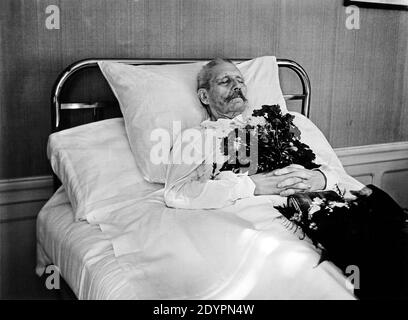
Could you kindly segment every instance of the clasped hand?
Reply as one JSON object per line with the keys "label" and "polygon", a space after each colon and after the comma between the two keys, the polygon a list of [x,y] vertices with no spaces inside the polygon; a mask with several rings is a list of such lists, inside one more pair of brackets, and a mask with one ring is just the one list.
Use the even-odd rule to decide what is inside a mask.
{"label": "clasped hand", "polygon": [[299,192],[303,192],[321,190],[325,188],[325,178],[322,172],[318,170],[309,170],[300,165],[293,164],[283,168],[274,170],[270,172],[257,174],[250,176],[256,187],[255,190],[255,195],[267,195],[275,194],[283,196],[288,196]]}

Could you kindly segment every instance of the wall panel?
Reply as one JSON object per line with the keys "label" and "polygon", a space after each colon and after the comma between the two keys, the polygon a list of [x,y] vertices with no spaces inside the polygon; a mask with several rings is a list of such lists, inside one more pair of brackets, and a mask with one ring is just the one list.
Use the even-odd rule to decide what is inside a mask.
{"label": "wall panel", "polygon": [[[312,119],[323,131],[335,147],[354,146],[408,140],[408,11],[360,8],[360,30],[349,30],[344,26],[347,16],[342,0],[274,0],[202,0],[198,1],[176,0],[1,0],[0,8],[0,179],[48,174],[49,170],[45,150],[46,140],[50,131],[49,96],[54,80],[63,67],[79,59],[94,57],[177,58],[205,58],[215,56],[246,58],[269,54],[296,60],[306,68],[312,80]],[[47,30],[45,26],[45,8],[52,3],[61,8],[61,30]],[[102,88],[89,78],[82,81],[80,90],[84,96]],[[284,87],[291,89],[291,81],[285,81]]]}

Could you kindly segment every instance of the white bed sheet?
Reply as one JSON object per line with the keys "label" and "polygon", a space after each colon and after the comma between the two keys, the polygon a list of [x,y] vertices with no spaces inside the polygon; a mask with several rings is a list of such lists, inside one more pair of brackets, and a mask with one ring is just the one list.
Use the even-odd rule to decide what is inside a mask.
{"label": "white bed sheet", "polygon": [[[203,229],[199,227],[190,231],[181,226],[169,225],[169,234],[165,235],[162,228],[157,228],[160,238],[150,227],[150,223],[159,223],[163,226],[170,222],[177,216],[185,222],[185,227],[197,222],[200,215],[177,213],[173,216],[164,211],[141,215],[136,210],[140,203],[115,213],[120,220],[127,217],[131,231],[120,236],[114,232],[103,232],[98,225],[85,222],[75,222],[71,206],[63,188],[60,188],[39,213],[37,225],[38,260],[37,271],[40,275],[47,264],[53,263],[60,268],[61,274],[79,299],[354,299],[351,290],[346,287],[346,279],[336,267],[328,261],[318,265],[319,254],[308,240],[298,240],[299,234],[286,230],[280,219],[265,219],[265,210],[260,209],[269,201],[261,196],[257,204],[251,202],[250,206],[257,209],[258,215],[253,216],[254,210],[248,210],[248,203],[242,202],[235,210],[225,211],[223,228],[229,224],[233,216],[239,217],[232,225],[232,229],[243,227],[243,243],[253,243],[245,248],[245,256],[238,257],[242,262],[236,268],[226,265],[224,270],[213,270],[202,272],[196,262],[208,255],[228,260],[222,245],[217,249],[217,242],[208,243],[197,239]],[[123,243],[131,243],[132,247],[127,254],[116,255],[112,247],[119,242]],[[146,250],[132,251],[144,238],[148,243],[144,245]],[[160,203],[160,190],[153,193],[151,200]],[[213,219],[204,219],[218,227],[220,216]],[[244,219],[255,222],[253,226],[245,225]],[[178,246],[180,238],[185,240],[183,249]],[[208,266],[217,266],[218,262],[209,261]],[[215,242],[221,235],[214,233]],[[174,241],[175,246],[163,242]],[[133,221],[128,214],[133,210]],[[234,263],[237,257],[229,259]],[[235,271],[228,275],[228,269]],[[142,232],[144,226],[149,229]],[[272,233],[275,238],[268,237]],[[230,254],[236,255],[239,251]]]}
{"label": "white bed sheet", "polygon": [[112,244],[108,236],[103,233],[97,225],[92,225],[84,221],[75,222],[71,205],[63,187],[60,187],[39,213],[37,220],[37,267],[36,271],[39,276],[43,274],[46,266],[52,263],[59,268],[62,276],[79,299],[137,299],[131,284],[126,277],[126,273],[122,269],[114,255]]}

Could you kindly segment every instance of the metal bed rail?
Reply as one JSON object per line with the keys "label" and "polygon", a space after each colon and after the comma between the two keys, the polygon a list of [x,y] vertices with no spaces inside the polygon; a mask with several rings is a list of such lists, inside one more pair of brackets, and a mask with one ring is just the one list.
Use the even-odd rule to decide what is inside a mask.
{"label": "metal bed rail", "polygon": [[[61,118],[61,110],[86,109],[93,109],[94,113],[94,117],[96,117],[96,110],[104,107],[104,104],[97,102],[92,104],[80,103],[61,103],[61,94],[68,79],[70,78],[79,71],[86,68],[95,67],[102,61],[107,61],[130,64],[133,65],[150,65],[171,64],[192,63],[202,61],[207,61],[210,59],[123,59],[103,58],[105,59],[87,59],[78,61],[70,65],[60,74],[55,83],[52,90],[51,99],[52,131],[53,132],[60,130]],[[311,86],[309,77],[303,67],[294,61],[286,59],[277,59],[278,68],[288,68],[295,72],[302,84],[302,93],[292,94],[284,94],[285,100],[302,100],[301,113],[309,118],[310,112]],[[238,63],[249,59],[233,59],[233,62]]]}

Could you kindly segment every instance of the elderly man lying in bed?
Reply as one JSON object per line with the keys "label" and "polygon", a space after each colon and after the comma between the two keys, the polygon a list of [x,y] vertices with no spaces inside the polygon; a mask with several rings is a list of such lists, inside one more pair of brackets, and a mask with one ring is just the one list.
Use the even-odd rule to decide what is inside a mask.
{"label": "elderly man lying in bed", "polygon": [[[216,148],[207,148],[199,155],[195,154],[195,159],[199,159],[192,164],[175,162],[168,166],[165,193],[165,201],[168,206],[188,209],[219,208],[230,205],[239,199],[250,197],[256,195],[276,195],[287,196],[299,192],[334,189],[341,180],[348,188],[361,189],[362,185],[345,173],[337,158],[326,151],[332,149],[320,131],[307,119],[298,115],[295,120],[302,133],[302,138],[310,147],[316,155],[316,161],[320,166],[314,169],[306,169],[300,164],[294,164],[268,172],[252,174],[253,175],[223,171],[214,176],[214,156],[211,151],[217,152]],[[247,89],[244,78],[238,68],[231,61],[218,58],[204,66],[198,75],[198,97],[210,116],[210,120],[204,121],[201,126],[201,130],[225,128],[244,121],[251,112],[247,97]],[[185,146],[180,139],[175,141],[172,151],[173,155],[181,153]],[[312,133],[303,135],[303,130],[307,131]],[[200,152],[198,147],[195,152]]]}

